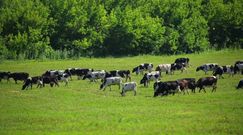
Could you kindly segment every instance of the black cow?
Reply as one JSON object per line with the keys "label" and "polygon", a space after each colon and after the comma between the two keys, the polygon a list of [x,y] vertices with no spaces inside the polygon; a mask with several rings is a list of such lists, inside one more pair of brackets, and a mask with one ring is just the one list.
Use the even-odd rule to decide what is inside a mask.
{"label": "black cow", "polygon": [[211,76],[213,77],[203,77],[198,80],[196,84],[196,85],[199,89],[200,87],[199,92],[203,89],[206,94],[205,87],[205,86],[209,86],[213,87],[212,92],[216,92],[217,85],[216,87],[217,83],[217,77],[215,76]]}
{"label": "black cow", "polygon": [[173,94],[173,95],[178,91],[180,91],[180,87],[178,81],[169,81],[165,82],[155,82],[154,85],[154,97],[158,96],[159,95],[163,96],[164,95]]}
{"label": "black cow", "polygon": [[50,85],[52,88],[55,83],[55,86],[59,86],[58,82],[58,78],[56,77],[46,76],[42,76],[40,80],[40,85],[41,83],[42,87],[45,87],[45,84],[50,84]]}
{"label": "black cow", "polygon": [[177,58],[174,63],[181,64],[183,63],[187,66],[185,67],[189,66],[189,58]]}
{"label": "black cow", "polygon": [[34,84],[38,84],[37,87],[38,89],[39,85],[40,87],[42,82],[41,81],[41,76],[36,76],[32,77],[28,77],[24,84],[23,83],[22,90],[28,89],[28,87],[31,87],[32,90],[32,85]]}
{"label": "black cow", "polygon": [[0,72],[0,83],[2,79],[7,79],[5,80],[9,81],[9,78],[10,72]]}
{"label": "black cow", "polygon": [[225,66],[218,66],[213,73],[213,76],[215,76],[219,75],[219,78],[225,78],[221,75],[223,74],[227,74],[225,73],[229,74],[230,77],[230,75],[233,76],[234,71],[234,67],[231,65],[227,65]]}
{"label": "black cow", "polygon": [[104,78],[111,77],[121,77],[126,79],[126,83],[128,78],[130,82],[131,81],[131,77],[130,70],[113,70],[108,73],[106,73],[106,77]]}
{"label": "black cow", "polygon": [[94,71],[93,69],[86,69],[78,68],[75,70],[77,77],[78,75],[78,79],[79,79],[88,74]]}
{"label": "black cow", "polygon": [[243,80],[240,80],[237,87],[236,86],[237,89],[242,88],[243,88]]}
{"label": "black cow", "polygon": [[185,63],[175,63],[171,64],[171,71],[174,75],[174,71],[177,70],[181,70],[181,74],[185,69],[186,71],[186,67]]}
{"label": "black cow", "polygon": [[11,73],[9,74],[9,78],[13,78],[14,79],[16,84],[17,84],[17,80],[21,80],[25,81],[29,76],[29,74],[25,72],[14,72],[16,73]]}
{"label": "black cow", "polygon": [[153,64],[151,63],[143,63],[145,64],[140,64],[140,65],[134,68],[133,67],[132,73],[136,72],[137,76],[139,73],[143,74],[143,71],[147,71],[151,72],[153,68]]}

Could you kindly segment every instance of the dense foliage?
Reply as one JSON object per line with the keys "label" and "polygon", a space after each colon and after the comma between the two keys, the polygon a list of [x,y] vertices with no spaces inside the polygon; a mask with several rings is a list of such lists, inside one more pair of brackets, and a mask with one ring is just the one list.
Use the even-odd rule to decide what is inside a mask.
{"label": "dense foliage", "polygon": [[45,58],[61,58],[85,56],[104,56],[111,55],[116,56],[127,55],[150,54],[167,54],[190,53],[202,51],[209,48],[214,48],[218,49],[225,48],[242,48],[243,44],[243,0],[197,0],[193,1],[189,0],[27,0],[0,0],[0,57],[9,59],[28,58],[26,59]]}

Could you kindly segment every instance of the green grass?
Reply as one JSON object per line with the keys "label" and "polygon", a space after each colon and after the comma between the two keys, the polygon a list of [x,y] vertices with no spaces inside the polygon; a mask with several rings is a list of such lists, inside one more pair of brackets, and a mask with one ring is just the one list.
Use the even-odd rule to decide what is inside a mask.
{"label": "green grass", "polygon": [[[100,83],[90,83],[86,80],[77,80],[75,76],[74,81],[70,81],[69,86],[65,87],[63,82],[59,87],[51,88],[49,85],[44,88],[38,89],[34,87],[32,90],[21,91],[22,81],[15,85],[12,79],[9,84],[4,79],[0,84],[0,134],[153,134],[215,134],[243,134],[243,90],[236,90],[235,87],[240,79],[243,78],[241,74],[231,77],[224,75],[225,79],[219,79],[217,93],[211,93],[211,88],[206,89],[207,93],[198,93],[186,95],[178,94],[174,96],[160,97],[153,98],[153,92],[152,83],[147,89],[139,84],[137,96],[133,96],[133,92],[128,92],[125,97],[121,97],[120,92],[117,86],[113,86],[112,90],[100,91],[99,88]],[[0,65],[0,71],[24,71],[30,73],[31,76],[39,75],[49,69],[64,69],[70,67],[78,67],[100,69],[110,70],[119,69],[131,69],[141,63],[147,62],[151,62],[156,66],[161,63],[172,63],[176,57],[189,57],[192,65],[189,69],[187,73],[181,73],[177,71],[174,75],[163,75],[162,81],[169,80],[173,80],[185,77],[193,77],[197,78],[211,75],[211,72],[207,75],[202,72],[195,72],[196,67],[204,63],[212,62],[216,62],[221,65],[232,64],[237,60],[243,60],[243,50],[232,51],[228,50],[214,52],[207,52],[200,54],[196,54],[172,56],[142,56],[118,58],[82,58],[78,60],[36,61],[3,61]],[[133,73],[132,80],[138,83],[142,77],[141,75],[136,76]]]}

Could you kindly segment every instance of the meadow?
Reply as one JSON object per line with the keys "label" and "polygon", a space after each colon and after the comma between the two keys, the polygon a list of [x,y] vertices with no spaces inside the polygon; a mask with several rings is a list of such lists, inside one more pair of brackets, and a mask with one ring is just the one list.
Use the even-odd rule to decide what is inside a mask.
{"label": "meadow", "polygon": [[[179,94],[153,98],[153,93],[152,82],[147,89],[142,85],[138,85],[137,91],[137,96],[133,96],[133,92],[128,92],[125,97],[121,97],[118,86],[112,86],[111,92],[108,87],[104,92],[99,90],[100,82],[95,83],[91,83],[87,80],[78,80],[75,76],[68,86],[63,83],[58,87],[51,88],[48,84],[45,88],[36,88],[35,84],[32,89],[21,91],[22,82],[15,84],[13,80],[9,82],[3,79],[0,83],[0,134],[98,134],[177,134],[220,134],[243,134],[243,89],[237,91],[235,88],[239,81],[243,76],[239,74],[232,77],[224,75],[225,79],[218,79],[218,87],[216,93],[211,93],[211,88],[206,88],[207,93],[198,92],[187,95]],[[114,58],[110,57],[104,58],[81,58],[77,60],[43,60],[2,61],[0,64],[0,71],[20,71],[27,72],[32,76],[40,75],[50,69],[65,69],[71,67],[89,68],[109,70],[130,69],[142,63],[151,62],[156,66],[162,63],[173,63],[176,58],[181,57],[189,57],[191,65],[184,74],[177,70],[174,75],[167,75],[163,74],[161,81],[174,80],[186,77],[194,77],[198,79],[205,76],[211,76],[212,71],[206,75],[201,71],[196,73],[196,67],[205,63],[219,63],[220,65],[233,64],[238,60],[243,60],[243,50],[225,50],[221,51],[211,51],[198,54],[194,54],[167,56],[155,56],[147,55],[131,57]],[[136,81],[139,84],[142,75],[138,75],[132,74],[132,81]]]}

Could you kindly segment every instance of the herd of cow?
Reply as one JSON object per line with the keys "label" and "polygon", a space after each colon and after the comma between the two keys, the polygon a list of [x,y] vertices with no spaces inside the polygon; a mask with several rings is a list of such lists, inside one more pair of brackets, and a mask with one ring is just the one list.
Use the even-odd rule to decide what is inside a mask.
{"label": "herd of cow", "polygon": [[[243,74],[243,60],[239,61],[236,61],[234,65],[230,65],[222,66],[216,63],[212,63],[204,64],[196,68],[196,71],[204,71],[206,75],[208,71],[213,71],[213,76],[203,77],[197,80],[197,82],[195,78],[185,78],[172,81],[160,81],[161,75],[164,72],[172,75],[176,70],[180,70],[181,72],[186,71],[189,66],[189,58],[177,58],[173,64],[161,64],[156,67],[154,72],[152,63],[147,63],[141,64],[134,68],[133,67],[132,73],[138,74],[142,74],[143,78],[141,79],[140,84],[142,84],[146,87],[148,87],[150,81],[155,81],[153,86],[154,90],[154,97],[161,95],[161,96],[165,95],[174,94],[182,91],[184,94],[189,92],[188,89],[195,93],[195,89],[199,87],[199,92],[203,89],[205,93],[205,87],[209,86],[213,87],[212,92],[216,91],[218,78],[223,78],[222,74],[229,74],[231,77],[235,74],[239,73]],[[65,70],[49,70],[45,72],[40,76],[30,77],[28,73],[24,72],[17,72],[13,73],[7,72],[0,72],[0,81],[3,79],[9,80],[12,77],[16,84],[19,79],[24,81],[22,88],[22,90],[28,89],[30,86],[32,90],[32,84],[37,84],[37,88],[45,87],[45,84],[50,84],[51,87],[55,86],[59,86],[59,82],[64,82],[67,86],[70,78],[72,81],[72,76],[76,75],[80,79],[88,79],[92,82],[95,82],[100,79],[101,81],[100,90],[105,90],[106,86],[117,85],[122,88],[121,96],[125,96],[126,91],[134,91],[134,95],[136,95],[137,82],[131,82],[131,74],[130,70],[114,70],[108,72],[104,70],[98,70],[79,68],[69,68]],[[236,89],[243,88],[243,80],[240,80]],[[122,83],[123,77],[126,81],[126,83]],[[142,72],[147,71],[145,74]]]}

